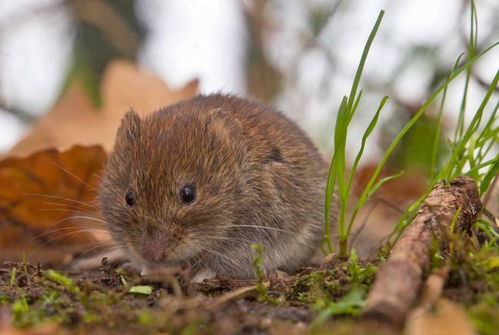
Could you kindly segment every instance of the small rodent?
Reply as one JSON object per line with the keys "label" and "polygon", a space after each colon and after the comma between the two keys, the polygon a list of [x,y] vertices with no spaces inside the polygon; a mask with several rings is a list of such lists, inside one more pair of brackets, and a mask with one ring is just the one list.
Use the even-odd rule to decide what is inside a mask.
{"label": "small rodent", "polygon": [[260,243],[265,249],[264,266],[266,272],[280,270],[290,273],[296,270],[311,258],[323,235],[325,186],[327,177],[327,164],[303,131],[280,113],[262,104],[229,95],[213,94],[193,98],[159,110],[142,119],[132,110],[126,114],[118,131],[114,149],[109,158],[99,193],[99,201],[111,235],[133,262],[142,267],[178,267],[188,265],[194,282],[219,275],[241,278],[254,278],[252,243]]}

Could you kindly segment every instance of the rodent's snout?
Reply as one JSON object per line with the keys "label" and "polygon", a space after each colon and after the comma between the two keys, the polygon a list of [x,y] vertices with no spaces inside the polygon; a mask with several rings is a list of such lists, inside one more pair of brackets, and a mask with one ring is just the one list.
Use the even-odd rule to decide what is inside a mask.
{"label": "rodent's snout", "polygon": [[147,261],[155,263],[165,262],[168,258],[168,246],[166,241],[163,241],[157,238],[152,238],[144,238],[141,242],[136,248],[142,258]]}

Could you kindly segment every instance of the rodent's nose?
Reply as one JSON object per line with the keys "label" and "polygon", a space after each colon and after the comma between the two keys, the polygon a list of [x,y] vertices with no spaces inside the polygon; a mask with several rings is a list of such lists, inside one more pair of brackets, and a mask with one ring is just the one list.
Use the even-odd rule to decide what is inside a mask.
{"label": "rodent's nose", "polygon": [[139,249],[142,257],[146,260],[152,262],[159,262],[164,261],[167,257],[166,246],[163,242],[158,239],[150,238],[145,238],[142,242]]}

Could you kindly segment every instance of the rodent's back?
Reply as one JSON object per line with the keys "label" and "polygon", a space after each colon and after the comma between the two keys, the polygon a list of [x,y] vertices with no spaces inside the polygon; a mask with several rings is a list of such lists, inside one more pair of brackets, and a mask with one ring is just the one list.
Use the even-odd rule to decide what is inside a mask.
{"label": "rodent's back", "polygon": [[269,161],[281,162],[286,161],[292,166],[304,168],[305,170],[316,171],[318,167],[323,174],[327,166],[324,160],[312,142],[300,128],[280,112],[264,104],[230,95],[216,94],[200,95],[192,99],[183,101],[175,105],[168,107],[165,111],[182,114],[188,112],[196,114],[208,113],[218,109],[240,122],[245,136],[251,143],[250,150],[255,157],[265,163]]}
{"label": "rodent's back", "polygon": [[[316,249],[322,237],[324,221],[324,198],[327,173],[327,164],[311,141],[299,127],[278,111],[263,104],[232,96],[216,94],[205,96],[200,96],[176,105],[173,110],[184,112],[188,110],[194,113],[206,113],[218,109],[229,115],[240,123],[243,131],[240,135],[244,140],[252,167],[249,171],[248,186],[253,188],[254,192],[250,193],[250,197],[239,213],[241,221],[249,225],[255,224],[277,229],[283,232],[277,239],[271,234],[267,234],[268,238],[259,241],[266,249],[268,269],[277,268],[291,272],[308,260]],[[243,140],[238,136],[228,139],[237,142]],[[187,110],[182,104],[190,105]],[[253,271],[249,268],[248,273]]]}

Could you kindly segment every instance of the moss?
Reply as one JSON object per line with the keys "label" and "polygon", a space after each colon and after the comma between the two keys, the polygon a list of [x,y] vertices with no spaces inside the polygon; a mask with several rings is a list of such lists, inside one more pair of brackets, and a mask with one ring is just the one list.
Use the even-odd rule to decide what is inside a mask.
{"label": "moss", "polygon": [[6,304],[10,303],[9,302],[8,296],[4,294],[0,294],[0,305]]}
{"label": "moss", "polygon": [[154,324],[156,320],[155,319],[155,315],[148,310],[143,310],[138,313],[137,318],[136,318],[138,323],[143,326],[150,326]]}
{"label": "moss", "polygon": [[[482,236],[481,227],[471,236],[451,233],[449,247],[450,271],[445,285],[444,295],[465,307],[473,324],[480,334],[496,334],[499,327],[499,261],[499,248],[497,236]],[[482,240],[481,246],[478,242],[480,235]],[[441,263],[438,259],[437,264]]]}
{"label": "moss", "polygon": [[480,302],[470,307],[468,311],[471,320],[476,330],[478,330],[480,334],[487,335],[496,335],[499,328],[499,300],[497,295],[487,295],[480,298]]}
{"label": "moss", "polygon": [[337,260],[324,269],[315,270],[309,269],[297,275],[291,284],[287,293],[286,299],[296,304],[302,304],[311,305],[314,309],[319,310],[330,304],[339,300],[353,290],[358,290],[361,292],[366,292],[369,286],[373,281],[377,269],[376,262],[365,262],[361,263],[354,252],[349,260]]}
{"label": "moss", "polygon": [[[274,306],[265,301],[257,301],[255,294],[235,298],[214,307],[209,307],[220,297],[207,297],[205,292],[220,292],[220,287],[226,287],[223,291],[235,289],[240,282],[226,279],[184,289],[182,298],[172,295],[166,283],[149,283],[138,277],[121,274],[128,286],[121,280],[110,282],[101,280],[109,277],[110,273],[90,272],[68,278],[80,289],[76,295],[66,281],[60,282],[31,270],[25,272],[22,267],[18,267],[16,278],[25,277],[23,286],[16,285],[10,287],[11,269],[0,274],[0,303],[9,304],[15,327],[35,327],[46,322],[55,323],[71,332],[116,334],[157,333],[193,334],[265,332],[280,321],[303,322],[307,325],[314,323],[316,328],[308,330],[318,333],[328,328],[347,331],[355,324],[344,321],[354,321],[364,302],[366,293],[374,278],[378,262],[362,260],[353,252],[349,259],[337,258],[319,268],[306,268],[294,276],[278,279],[261,277],[267,296],[276,300]],[[462,248],[457,242],[445,295],[465,306],[475,327],[484,335],[494,334],[499,318],[499,281],[496,249],[490,245],[474,248]],[[128,294],[129,286],[146,284],[154,288],[152,295]],[[275,293],[282,299],[275,299]]]}

